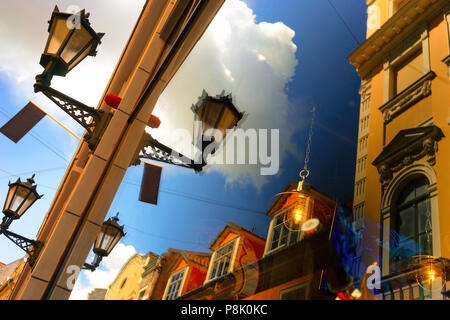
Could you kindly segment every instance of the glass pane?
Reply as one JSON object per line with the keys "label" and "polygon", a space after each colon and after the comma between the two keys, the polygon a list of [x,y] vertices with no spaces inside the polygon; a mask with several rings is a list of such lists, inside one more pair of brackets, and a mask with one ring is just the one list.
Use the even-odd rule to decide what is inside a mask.
{"label": "glass pane", "polygon": [[428,182],[425,177],[424,179],[420,179],[416,180],[416,188],[415,193],[416,197],[418,197],[427,193],[428,186]]}
{"label": "glass pane", "polygon": [[290,245],[291,245],[297,242],[298,236],[298,232],[291,231],[290,233],[289,244]]}
{"label": "glass pane", "polygon": [[87,31],[85,27],[81,25],[80,29],[75,29],[75,32],[73,33],[61,54],[62,58],[68,65],[72,59],[74,59],[77,54],[83,50],[83,49],[89,42],[92,38],[91,34]]}
{"label": "glass pane", "polygon": [[10,203],[15,192],[17,188],[17,185],[13,186],[9,189],[9,192],[7,198],[5,202],[4,210],[3,211],[7,210],[5,209],[10,207]]}
{"label": "glass pane", "polygon": [[401,193],[398,199],[397,205],[400,205],[405,203],[414,199],[415,195],[415,187],[414,183],[411,183],[406,186],[405,187]]}
{"label": "glass pane", "polygon": [[31,191],[25,202],[22,206],[17,213],[20,216],[22,216],[25,211],[33,204],[36,199],[36,195],[32,192]]}
{"label": "glass pane", "polygon": [[111,226],[107,226],[105,230],[104,231],[104,236],[102,240],[101,246],[101,250],[102,249],[108,252],[108,248],[110,247],[114,240],[114,236],[115,234],[113,229]]}
{"label": "glass pane", "polygon": [[432,254],[432,238],[430,233],[428,237],[426,233],[419,235],[419,240],[418,247],[417,249],[418,253],[427,254]]}
{"label": "glass pane", "polygon": [[67,26],[66,21],[67,20],[61,17],[58,17],[54,19],[53,24],[50,31],[49,37],[49,41],[46,49],[46,53],[52,54],[56,54],[60,47],[63,42],[70,31],[70,30]]}
{"label": "glass pane", "polygon": [[108,256],[109,254],[115,247],[120,240],[121,239],[121,235],[119,231],[118,233],[118,230],[114,229],[114,233],[115,232],[113,240],[108,249]]}
{"label": "glass pane", "polygon": [[400,236],[409,237],[413,236],[415,233],[415,219],[414,208],[412,207],[407,207],[399,212],[399,219],[398,224],[399,228],[398,229]]}
{"label": "glass pane", "polygon": [[278,215],[280,216],[277,216],[275,225],[279,225],[283,223],[284,218],[283,217],[285,216],[281,215]]}
{"label": "glass pane", "polygon": [[10,206],[10,210],[18,213],[19,206],[20,207],[27,197],[29,195],[30,191],[29,189],[19,186],[17,186],[17,189],[15,194],[13,198]]}
{"label": "glass pane", "polygon": [[218,266],[217,275],[218,277],[222,275],[223,269],[223,262],[220,262]]}
{"label": "glass pane", "polygon": [[[427,228],[431,231],[431,212],[429,212],[428,204],[429,200],[425,199],[426,200],[421,201],[417,204],[418,224],[418,229],[419,233],[421,233],[427,230]],[[429,215],[429,226],[427,227],[427,215]]]}
{"label": "glass pane", "polygon": [[89,55],[94,45],[93,43],[87,47],[83,53],[79,56],[72,62],[71,63],[68,70],[70,71],[72,69],[88,55]]}
{"label": "glass pane", "polygon": [[286,228],[286,227],[283,226],[282,229],[282,233],[280,241],[280,246],[286,244],[287,242],[289,232],[288,231]]}
{"label": "glass pane", "polygon": [[273,238],[272,238],[274,242],[276,241],[277,243],[280,236],[280,234],[281,228],[278,227],[274,229],[273,232]]}
{"label": "glass pane", "polygon": [[417,253],[417,243],[414,238],[410,238],[408,239],[404,239],[404,240],[400,242],[399,246],[396,251],[396,256],[398,256],[400,261],[401,260],[411,257]]}
{"label": "glass pane", "polygon": [[212,271],[211,274],[210,279],[214,279],[216,275],[217,269],[217,268],[218,267],[214,266]]}

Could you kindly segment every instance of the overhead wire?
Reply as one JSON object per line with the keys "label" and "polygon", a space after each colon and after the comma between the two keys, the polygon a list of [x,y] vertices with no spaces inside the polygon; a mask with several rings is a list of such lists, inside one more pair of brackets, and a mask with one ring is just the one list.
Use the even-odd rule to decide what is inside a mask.
{"label": "overhead wire", "polygon": [[[236,205],[231,204],[214,199],[212,199],[197,195],[178,191],[165,188],[160,188],[159,191],[165,193],[186,198],[215,205],[220,206],[226,207],[243,211],[246,211],[257,214],[265,214],[265,212],[254,209],[244,207]],[[140,187],[140,184],[136,182],[125,179],[124,178],[123,183]]]}
{"label": "overhead wire", "polygon": [[[31,132],[29,132],[29,135],[39,142],[49,150],[57,156],[66,162],[70,162],[70,160],[64,155],[55,148],[57,147],[55,147],[49,143],[43,141],[44,139],[35,134]],[[0,108],[0,113],[4,115],[7,119],[11,119],[12,117],[12,115],[10,114],[1,107]]]}
{"label": "overhead wire", "polygon": [[331,0],[327,0],[327,1],[331,7],[332,7],[336,14],[344,25],[353,38],[357,44],[358,45],[360,45],[360,41],[358,40],[356,36],[352,31],[348,24],[346,22],[342,15],[339,12],[336,7],[332,4]]}

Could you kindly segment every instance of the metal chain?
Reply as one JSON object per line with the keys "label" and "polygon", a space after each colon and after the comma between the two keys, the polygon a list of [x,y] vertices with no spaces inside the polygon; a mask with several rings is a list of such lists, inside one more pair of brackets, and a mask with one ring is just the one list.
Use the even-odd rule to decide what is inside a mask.
{"label": "metal chain", "polygon": [[310,125],[309,133],[308,137],[307,146],[305,157],[305,160],[303,170],[300,171],[299,175],[302,180],[302,181],[307,177],[309,176],[308,163],[309,163],[311,147],[311,144],[313,132],[313,126],[314,124],[316,107],[314,106],[313,105],[312,113],[312,117]]}
{"label": "metal chain", "polygon": [[430,240],[432,228],[431,219],[431,210],[430,206],[431,206],[429,198],[426,198],[426,206],[427,210],[426,215],[425,230],[428,244],[430,244]]}

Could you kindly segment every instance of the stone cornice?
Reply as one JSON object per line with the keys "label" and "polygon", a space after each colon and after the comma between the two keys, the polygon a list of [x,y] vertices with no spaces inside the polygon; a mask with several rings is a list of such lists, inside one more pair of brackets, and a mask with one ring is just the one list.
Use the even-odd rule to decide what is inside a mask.
{"label": "stone cornice", "polygon": [[379,108],[379,109],[383,114],[384,120],[384,124],[389,122],[398,115],[413,105],[431,94],[431,82],[437,75],[432,71],[430,71],[408,87]]}
{"label": "stone cornice", "polygon": [[[385,147],[383,151],[372,163],[378,170],[380,177],[380,181],[385,188],[393,178],[393,173],[400,171],[403,168],[410,165],[421,158],[426,157],[426,161],[432,166],[434,166],[436,162],[437,143],[444,137],[444,135],[441,129],[435,126],[430,126],[403,130]],[[413,136],[408,138],[408,140],[398,141],[407,136]]]}
{"label": "stone cornice", "polygon": [[403,6],[373,34],[352,53],[348,57],[351,64],[356,67],[360,77],[364,77],[373,68],[378,64],[382,64],[385,56],[388,52],[394,48],[411,32],[437,14],[442,12],[443,7],[449,3],[449,0],[411,0]]}

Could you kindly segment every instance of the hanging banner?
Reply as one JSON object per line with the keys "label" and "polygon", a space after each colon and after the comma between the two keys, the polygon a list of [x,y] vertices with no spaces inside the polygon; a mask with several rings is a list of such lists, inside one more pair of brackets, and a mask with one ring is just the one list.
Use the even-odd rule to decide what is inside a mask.
{"label": "hanging banner", "polygon": [[46,113],[41,110],[30,102],[11,119],[1,128],[0,127],[0,132],[11,140],[16,143],[22,139],[37,123],[45,117]]}
{"label": "hanging banner", "polygon": [[139,201],[156,205],[157,204],[159,189],[162,167],[154,165],[148,163],[144,163],[144,168],[139,198]]}

